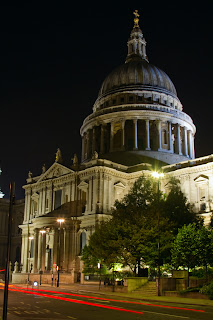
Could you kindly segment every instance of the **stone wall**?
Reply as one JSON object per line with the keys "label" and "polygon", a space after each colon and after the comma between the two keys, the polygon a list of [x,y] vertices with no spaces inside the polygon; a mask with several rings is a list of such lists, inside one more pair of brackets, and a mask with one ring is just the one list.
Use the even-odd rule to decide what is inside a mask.
{"label": "stone wall", "polygon": [[[13,273],[12,276],[12,283],[15,284],[27,284],[28,280],[28,274],[26,273]],[[60,283],[66,284],[70,284],[74,283],[74,274],[66,273],[61,273],[60,276]],[[44,284],[52,284],[52,274],[41,274],[41,283]],[[29,275],[29,279],[30,283],[34,283],[32,282],[37,281],[39,284],[40,282],[40,274],[36,273],[32,273],[30,274]],[[55,272],[53,279],[53,284],[55,287],[55,284],[57,280],[57,275]]]}

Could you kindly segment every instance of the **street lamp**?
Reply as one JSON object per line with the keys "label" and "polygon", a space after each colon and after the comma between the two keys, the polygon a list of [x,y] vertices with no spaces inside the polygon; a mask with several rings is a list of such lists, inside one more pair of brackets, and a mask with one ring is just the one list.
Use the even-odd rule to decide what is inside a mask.
{"label": "street lamp", "polygon": [[60,218],[58,219],[57,220],[58,224],[59,222],[59,235],[58,250],[58,261],[57,270],[58,274],[57,283],[57,287],[59,287],[59,282],[60,266],[60,244],[61,240],[60,242],[61,238],[61,224],[64,223],[65,219],[61,218]]}
{"label": "street lamp", "polygon": [[47,231],[43,229],[41,230],[40,231],[41,235],[42,233],[42,237],[41,252],[41,259],[40,274],[40,286],[41,284],[41,280],[42,268],[43,254],[43,236],[46,232]]}
{"label": "street lamp", "polygon": [[29,236],[28,240],[29,238],[29,243],[28,258],[28,283],[29,285],[29,280],[30,266],[31,251],[31,240],[35,239],[34,238],[33,236]]}
{"label": "street lamp", "polygon": [[[160,270],[160,234],[159,221],[160,223],[159,209],[157,210],[158,218],[158,296],[162,295],[161,294],[160,291],[160,275],[161,277]],[[158,202],[157,204],[159,208],[160,194],[159,184],[160,182],[160,178],[164,177],[164,174],[156,171],[155,171],[153,172],[152,173],[152,177],[156,179],[157,179],[157,187],[158,185],[157,192],[157,197],[158,195],[157,202]]]}

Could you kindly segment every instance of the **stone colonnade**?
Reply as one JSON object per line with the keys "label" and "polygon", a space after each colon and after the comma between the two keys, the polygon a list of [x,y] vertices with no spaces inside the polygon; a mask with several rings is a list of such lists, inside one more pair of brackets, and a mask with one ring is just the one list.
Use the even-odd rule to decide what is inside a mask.
{"label": "stone colonnade", "polygon": [[155,120],[150,120],[146,119],[142,120],[138,119],[132,120],[121,120],[117,122],[114,122],[98,125],[84,132],[82,139],[82,159],[83,161],[90,158],[96,150],[100,154],[116,151],[135,150],[141,150],[164,151],[185,156],[193,159],[195,157],[194,150],[194,136],[192,130],[189,130],[186,126],[182,126],[178,123],[173,123],[169,121]]}
{"label": "stone colonnade", "polygon": [[[45,228],[35,228],[30,234],[23,231],[22,240],[22,251],[21,255],[22,267],[22,272],[25,273],[26,272],[39,273],[40,271],[49,273],[52,269],[56,273],[56,268],[59,264],[59,234],[60,236],[60,263],[61,269],[65,272],[71,272],[75,267],[75,257],[79,255],[80,251],[80,236],[75,225],[69,228],[65,227],[60,229],[56,227]],[[41,230],[45,230],[47,232],[42,233]],[[34,239],[29,239],[32,237]]]}

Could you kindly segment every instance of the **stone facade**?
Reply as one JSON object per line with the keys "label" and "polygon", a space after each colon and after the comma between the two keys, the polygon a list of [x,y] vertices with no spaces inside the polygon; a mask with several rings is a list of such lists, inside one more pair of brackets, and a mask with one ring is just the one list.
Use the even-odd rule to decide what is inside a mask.
{"label": "stone facade", "polygon": [[[21,254],[22,276],[30,272],[36,274],[41,271],[47,274],[52,272],[56,273],[57,265],[72,282],[79,280],[82,266],[80,259],[81,250],[88,241],[98,222],[103,219],[109,219],[116,199],[120,200],[129,191],[135,180],[142,175],[149,176],[152,170],[157,168],[163,170],[165,174],[160,183],[161,189],[166,193],[168,179],[172,176],[180,179],[182,188],[191,203],[195,205],[196,211],[204,217],[207,224],[210,220],[212,210],[213,188],[213,156],[195,159],[194,140],[196,129],[190,116],[183,112],[183,108],[172,81],[163,71],[149,63],[146,53],[146,42],[137,21],[131,33],[128,43],[128,52],[125,64],[116,69],[104,80],[93,108],[93,113],[85,119],[80,130],[82,141],[82,158],[79,164],[76,154],[73,159],[73,164],[69,166],[63,164],[60,150],[57,151],[56,160],[47,171],[43,166],[41,175],[34,177],[30,171],[25,187],[25,207],[23,223],[19,226],[22,230],[22,250]],[[63,224],[56,221],[60,218],[64,218]]]}
{"label": "stone facade", "polygon": [[[11,260],[13,266],[16,261],[20,264],[21,260],[21,230],[19,227],[23,220],[24,212],[24,199],[22,200],[16,200],[14,205],[13,206],[12,217],[12,221],[11,244]],[[5,267],[5,262],[6,264],[5,258],[7,255],[7,239],[8,223],[9,203],[10,205],[9,200],[5,199],[1,198],[3,199],[0,199],[0,269],[4,269]]]}

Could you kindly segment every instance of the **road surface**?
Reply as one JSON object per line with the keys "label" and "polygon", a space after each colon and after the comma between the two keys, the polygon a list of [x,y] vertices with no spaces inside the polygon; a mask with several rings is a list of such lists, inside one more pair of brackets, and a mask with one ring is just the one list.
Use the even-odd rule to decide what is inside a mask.
{"label": "road surface", "polygon": [[[53,289],[47,290],[38,289],[36,291],[29,287],[28,289],[14,286],[10,286],[9,290],[8,307],[8,320],[29,320],[37,319],[41,320],[46,319],[50,320],[52,319],[95,320],[115,320],[119,319],[126,320],[134,320],[138,319],[147,320],[182,320],[191,319],[208,320],[213,319],[213,307],[191,305],[172,303],[153,302],[147,301],[116,297],[87,293],[80,294],[67,290]],[[0,306],[0,313],[2,316],[3,294],[3,288],[1,285],[0,296],[1,303]]]}

